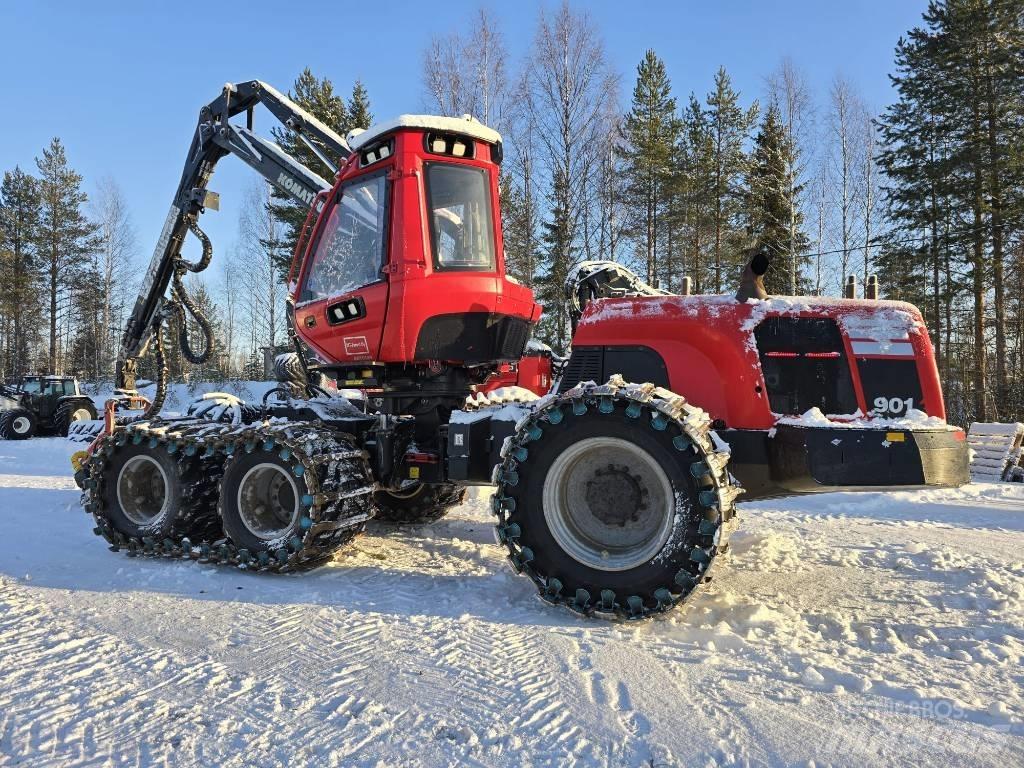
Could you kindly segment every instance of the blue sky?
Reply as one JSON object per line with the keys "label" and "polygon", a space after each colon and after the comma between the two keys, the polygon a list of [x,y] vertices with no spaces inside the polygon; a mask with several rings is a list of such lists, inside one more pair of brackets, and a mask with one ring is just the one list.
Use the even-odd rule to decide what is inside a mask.
{"label": "blue sky", "polygon": [[[33,159],[55,134],[64,139],[72,163],[89,181],[105,175],[115,179],[128,199],[139,240],[140,262],[147,262],[177,184],[199,106],[214,98],[225,81],[259,78],[286,90],[305,65],[333,80],[346,93],[357,76],[367,84],[376,118],[423,109],[420,58],[432,35],[458,30],[481,4],[475,0],[358,3],[210,2],[73,2],[0,0],[0,68],[4,81],[0,112],[0,169],[35,167]],[[624,99],[631,91],[636,65],[648,47],[664,58],[676,93],[683,100],[691,90],[704,95],[718,66],[725,65],[746,100],[763,95],[765,76],[787,55],[804,71],[821,102],[836,71],[853,80],[871,107],[881,109],[891,98],[888,76],[898,36],[919,22],[927,0],[833,0],[625,2],[576,3],[587,8],[604,39],[611,62],[621,75]],[[204,224],[222,254],[234,238],[238,197],[253,174],[229,157],[221,163],[210,187],[223,194],[222,212],[205,215]],[[514,3],[484,2],[500,20],[514,66],[528,50],[539,10],[556,4],[528,0]],[[257,117],[257,130],[269,128],[269,114]]]}

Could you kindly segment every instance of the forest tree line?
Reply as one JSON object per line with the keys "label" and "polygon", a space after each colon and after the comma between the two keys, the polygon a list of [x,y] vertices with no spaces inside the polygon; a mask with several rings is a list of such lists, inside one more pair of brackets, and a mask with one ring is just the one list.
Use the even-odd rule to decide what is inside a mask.
{"label": "forest tree line", "polygon": [[[803,72],[788,58],[766,73],[758,93],[740,93],[724,65],[708,83],[678,91],[657,51],[647,51],[628,79],[613,69],[601,34],[583,8],[565,4],[539,14],[529,50],[517,63],[509,53],[498,17],[482,8],[459,32],[433,37],[422,52],[422,108],[430,113],[473,116],[503,134],[505,150],[501,184],[505,254],[510,273],[535,289],[546,310],[537,335],[563,351],[570,341],[563,285],[572,264],[583,259],[614,259],[665,290],[679,291],[688,276],[695,292],[730,293],[750,248],[765,248],[775,259],[766,281],[772,294],[840,295],[846,276],[880,276],[882,297],[912,301],[922,309],[933,340],[952,421],[1024,418],[1024,9],[1014,0],[931,1],[920,23],[895,46],[892,104],[868,105],[852,82],[836,72],[825,93],[815,93]],[[116,353],[115,333],[136,287],[126,268],[137,249],[130,219],[116,184],[102,180],[89,199],[56,138],[29,170],[6,171],[0,196],[0,377],[42,367],[108,376]],[[255,181],[240,212],[237,240],[214,276],[191,284],[213,320],[221,352],[203,372],[172,360],[174,374],[213,377],[261,374],[259,350],[284,342],[284,274],[306,211]],[[346,99],[330,80],[305,70],[293,84],[291,98],[342,134],[372,122],[369,93],[358,80]],[[282,128],[273,138],[323,176],[331,173],[297,138]]]}

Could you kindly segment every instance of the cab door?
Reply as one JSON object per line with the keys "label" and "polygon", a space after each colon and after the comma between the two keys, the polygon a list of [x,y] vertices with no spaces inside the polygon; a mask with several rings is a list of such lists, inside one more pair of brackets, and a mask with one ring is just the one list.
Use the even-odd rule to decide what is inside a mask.
{"label": "cab door", "polygon": [[332,362],[347,363],[368,362],[378,357],[388,304],[388,283],[384,269],[388,247],[390,195],[390,184],[385,169],[360,176],[342,185],[328,205],[300,285],[295,313],[296,327],[303,339],[319,350]]}

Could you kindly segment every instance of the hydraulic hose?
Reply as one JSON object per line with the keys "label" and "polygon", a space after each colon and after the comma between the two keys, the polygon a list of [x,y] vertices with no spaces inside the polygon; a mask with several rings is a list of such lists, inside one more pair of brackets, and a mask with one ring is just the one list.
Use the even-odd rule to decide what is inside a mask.
{"label": "hydraulic hose", "polygon": [[156,391],[153,399],[143,415],[143,419],[149,419],[159,414],[167,394],[167,384],[168,374],[162,329],[159,322],[154,330],[154,353],[156,365]]}
{"label": "hydraulic hose", "polygon": [[[178,256],[172,278],[172,299],[171,308],[177,317],[179,328],[179,344],[183,357],[192,364],[202,364],[208,361],[212,355],[214,346],[212,328],[210,322],[189,295],[182,279],[186,271],[197,273],[204,271],[209,265],[212,259],[212,244],[209,238],[198,225],[195,216],[189,218],[188,226],[190,230],[202,243],[202,256],[196,263],[190,262]],[[199,326],[203,339],[202,351],[194,351],[189,338],[185,312],[191,315]]]}
{"label": "hydraulic hose", "polygon": [[[183,277],[186,272],[200,273],[209,266],[212,258],[212,244],[208,237],[197,224],[195,217],[190,217],[189,229],[202,243],[202,257],[196,262],[190,262],[178,256],[175,263],[172,276],[171,297],[168,308],[175,316],[178,322],[178,338],[182,356],[191,364],[203,364],[211,358],[214,348],[212,327],[206,316],[191,298],[183,282]],[[158,317],[154,324],[153,331],[156,366],[156,390],[154,398],[144,414],[144,418],[150,419],[159,413],[166,398],[168,387],[168,373],[163,334],[163,317]],[[188,313],[192,315],[203,336],[203,347],[201,351],[194,350],[189,339],[187,320]]]}

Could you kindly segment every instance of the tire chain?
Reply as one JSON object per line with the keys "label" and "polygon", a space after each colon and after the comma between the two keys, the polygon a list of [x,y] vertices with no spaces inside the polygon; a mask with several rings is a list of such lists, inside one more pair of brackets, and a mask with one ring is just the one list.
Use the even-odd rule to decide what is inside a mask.
{"label": "tire chain", "polygon": [[[136,422],[102,439],[87,462],[82,499],[83,508],[95,518],[94,533],[106,539],[112,551],[125,550],[129,556],[159,556],[231,565],[248,570],[283,572],[299,570],[319,564],[362,531],[373,511],[370,499],[374,488],[366,454],[349,434],[324,430],[322,425],[310,422],[232,425],[197,419]],[[309,492],[301,498],[303,537],[296,536],[274,552],[253,553],[236,547],[223,534],[218,503],[221,478],[235,457],[252,452],[259,445],[290,462],[294,473],[304,477]],[[157,541],[150,537],[130,538],[118,531],[104,513],[103,488],[111,480],[105,473],[109,460],[121,447],[144,443],[178,455],[182,478],[195,478],[183,491],[184,534]]]}
{"label": "tire chain", "polygon": [[[710,417],[705,411],[689,404],[682,396],[651,384],[627,384],[621,376],[615,375],[604,385],[587,382],[539,403],[537,408],[519,421],[515,434],[506,440],[501,452],[503,461],[495,467],[493,479],[497,487],[492,499],[492,511],[499,517],[495,532],[497,541],[508,549],[508,560],[517,572],[526,574],[536,585],[542,599],[588,616],[594,615],[621,620],[638,620],[669,611],[698,592],[699,587],[710,580],[710,572],[717,555],[726,550],[730,533],[735,526],[735,500],[743,491],[727,470],[729,454],[726,446],[716,443],[717,437],[712,434]],[[673,423],[680,432],[671,442],[678,451],[695,449],[701,459],[691,466],[691,472],[705,483],[698,493],[703,517],[698,530],[699,540],[689,557],[696,566],[697,575],[681,568],[672,583],[654,591],[655,605],[647,605],[639,595],[626,596],[624,602],[611,590],[602,590],[596,599],[581,588],[575,595],[563,595],[560,581],[541,573],[532,565],[533,551],[519,543],[522,532],[519,523],[509,523],[508,516],[515,508],[515,500],[505,492],[518,483],[518,466],[528,458],[530,443],[543,439],[544,425],[559,424],[570,407],[575,415],[582,415],[594,407],[603,413],[614,413],[616,400],[629,402],[625,411],[627,418],[640,419],[646,415],[648,426],[655,431],[665,431]]]}

